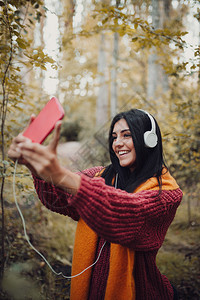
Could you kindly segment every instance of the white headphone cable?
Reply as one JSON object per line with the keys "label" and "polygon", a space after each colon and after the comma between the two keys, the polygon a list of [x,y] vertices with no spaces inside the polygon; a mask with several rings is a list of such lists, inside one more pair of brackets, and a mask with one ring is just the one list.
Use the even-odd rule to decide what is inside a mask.
{"label": "white headphone cable", "polygon": [[60,275],[65,278],[68,279],[70,279],[76,277],[80,275],[92,267],[97,263],[99,259],[103,249],[106,243],[106,240],[104,243],[101,248],[98,256],[96,260],[93,264],[89,266],[79,273],[75,275],[71,276],[66,276],[61,272],[57,273],[52,267],[43,254],[40,253],[31,243],[27,234],[25,221],[22,213],[18,204],[16,195],[15,186],[15,179],[18,160],[16,160],[15,165],[13,176],[13,192],[15,203],[21,218],[23,226],[24,232],[25,237],[27,241],[30,246],[45,262],[51,270],[52,272],[58,276]]}

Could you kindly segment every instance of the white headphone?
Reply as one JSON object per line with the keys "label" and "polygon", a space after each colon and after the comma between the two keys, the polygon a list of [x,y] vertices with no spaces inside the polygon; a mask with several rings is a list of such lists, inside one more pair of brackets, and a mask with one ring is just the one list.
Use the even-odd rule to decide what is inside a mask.
{"label": "white headphone", "polygon": [[156,127],[155,122],[152,116],[147,112],[141,109],[138,109],[141,111],[147,114],[151,122],[151,127],[152,127],[150,131],[146,131],[144,134],[144,142],[146,147],[150,148],[154,148],[157,144],[158,138],[156,134]]}

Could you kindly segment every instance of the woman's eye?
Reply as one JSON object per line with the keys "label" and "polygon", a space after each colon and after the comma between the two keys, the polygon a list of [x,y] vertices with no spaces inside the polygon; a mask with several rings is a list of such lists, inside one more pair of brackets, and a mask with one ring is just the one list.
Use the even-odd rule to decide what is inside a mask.
{"label": "woman's eye", "polygon": [[131,137],[131,134],[125,134],[124,137]]}

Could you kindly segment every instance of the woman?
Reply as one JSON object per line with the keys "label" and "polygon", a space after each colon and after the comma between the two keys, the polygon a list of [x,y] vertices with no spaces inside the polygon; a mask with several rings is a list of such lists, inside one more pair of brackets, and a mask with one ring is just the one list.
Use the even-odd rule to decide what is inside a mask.
{"label": "woman", "polygon": [[58,142],[61,123],[57,123],[54,137],[48,146],[39,145],[31,142],[21,134],[12,141],[8,154],[13,159],[17,159],[31,170],[38,195],[44,205],[53,211],[69,216],[78,221],[73,257],[72,276],[79,273],[99,259],[95,265],[79,276],[72,279],[71,286],[71,300],[99,299],[118,300],[132,299],[141,300],[160,299],[164,300],[175,299],[173,288],[168,279],[160,273],[156,265],[156,255],[162,244],[168,228],[174,218],[177,208],[182,200],[182,192],[164,164],[161,134],[157,123],[152,116],[141,110],[133,109],[119,114],[112,121],[109,134],[109,148],[111,164],[105,168],[101,167],[90,168],[80,173],[73,173],[60,165],[56,155],[56,149]]}

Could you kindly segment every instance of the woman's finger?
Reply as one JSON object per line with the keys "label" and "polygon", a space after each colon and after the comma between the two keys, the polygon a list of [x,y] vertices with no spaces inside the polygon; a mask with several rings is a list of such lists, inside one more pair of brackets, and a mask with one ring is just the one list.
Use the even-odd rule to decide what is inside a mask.
{"label": "woman's finger", "polygon": [[21,143],[19,146],[19,150],[21,154],[24,158],[34,169],[38,176],[42,178],[46,181],[56,182],[57,178],[57,174],[59,173],[61,168],[59,163],[56,157],[56,155],[52,150],[45,146],[35,143]]}
{"label": "woman's finger", "polygon": [[61,126],[62,122],[60,121],[58,121],[55,126],[54,133],[53,137],[48,146],[55,154],[56,152],[57,146],[59,141],[60,135]]}
{"label": "woman's finger", "polygon": [[[13,160],[15,161],[17,159],[20,161],[18,162],[24,164],[26,163],[23,159],[21,154],[18,148],[19,143],[31,142],[31,140],[24,136],[23,137],[23,133],[26,129],[33,121],[35,119],[35,115],[33,113],[30,118],[28,126],[19,134],[15,137],[14,137],[10,146],[8,150],[8,157]],[[18,149],[18,152],[17,150]]]}
{"label": "woman's finger", "polygon": [[17,149],[19,144],[25,142],[29,142],[30,140],[22,135],[23,134],[19,134],[17,137],[13,138],[12,142],[8,150],[8,157],[13,160],[15,161],[17,159],[21,158],[21,154],[18,148],[18,151]]}
{"label": "woman's finger", "polygon": [[25,131],[29,126],[35,119],[36,118],[35,114],[32,114],[29,120],[28,124],[24,129],[22,132],[22,135]]}
{"label": "woman's finger", "polygon": [[32,141],[28,139],[28,141],[22,142],[18,144],[16,150],[22,154],[25,152],[23,151],[27,151],[31,154],[29,155],[33,155],[34,152],[37,156],[43,156],[45,153],[45,149],[44,149],[45,147],[37,143],[30,142]]}
{"label": "woman's finger", "polygon": [[42,149],[42,150],[38,147],[36,147],[41,145],[37,144],[34,144],[34,145],[30,143],[22,143],[20,144],[19,144],[16,150],[20,153],[21,157],[23,157],[28,164],[30,164],[38,173],[38,165],[41,165],[45,163],[48,158],[48,153]]}
{"label": "woman's finger", "polygon": [[33,122],[36,117],[35,114],[31,114],[31,116],[29,120],[28,126]]}
{"label": "woman's finger", "polygon": [[27,137],[23,136],[23,134],[21,133],[15,138],[15,142],[18,144],[23,143],[31,143],[32,142],[31,139],[30,139]]}
{"label": "woman's finger", "polygon": [[48,147],[42,145],[37,143],[27,142],[23,143],[20,143],[17,148],[17,151],[30,163],[34,166],[34,163],[38,162],[39,163],[42,165],[46,163],[47,162],[51,163],[52,160],[55,155]]}
{"label": "woman's finger", "polygon": [[8,157],[13,160],[19,159],[21,157],[21,153],[18,151],[16,151],[16,148],[11,148],[13,147],[9,148],[8,153]]}

